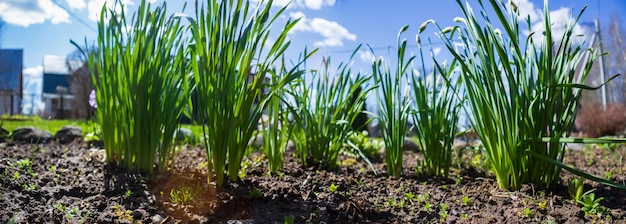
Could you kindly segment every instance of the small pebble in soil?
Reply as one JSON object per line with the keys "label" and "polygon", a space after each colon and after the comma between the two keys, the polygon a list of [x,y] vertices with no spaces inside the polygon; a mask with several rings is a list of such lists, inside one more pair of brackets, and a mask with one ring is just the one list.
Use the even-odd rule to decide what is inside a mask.
{"label": "small pebble in soil", "polygon": [[158,215],[155,215],[151,217],[151,221],[154,223],[159,223],[163,221],[163,217],[157,214]]}

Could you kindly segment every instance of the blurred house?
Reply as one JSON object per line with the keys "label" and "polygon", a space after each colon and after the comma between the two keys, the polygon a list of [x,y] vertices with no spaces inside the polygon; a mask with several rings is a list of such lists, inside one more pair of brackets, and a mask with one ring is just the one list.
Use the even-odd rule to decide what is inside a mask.
{"label": "blurred house", "polygon": [[70,117],[71,113],[71,104],[74,98],[69,88],[71,75],[65,58],[64,57],[49,55],[45,55],[43,61],[43,83],[42,100],[45,106],[43,117],[50,117],[56,119],[66,119]]}
{"label": "blurred house", "polygon": [[0,115],[10,114],[11,115],[18,114],[21,110],[22,88],[22,78],[23,56],[23,49],[0,49]]}

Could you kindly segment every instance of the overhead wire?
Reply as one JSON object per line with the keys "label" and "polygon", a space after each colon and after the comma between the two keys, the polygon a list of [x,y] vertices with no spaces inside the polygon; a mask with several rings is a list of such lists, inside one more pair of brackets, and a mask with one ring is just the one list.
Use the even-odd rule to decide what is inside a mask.
{"label": "overhead wire", "polygon": [[91,30],[97,33],[98,32],[96,28],[91,25],[76,15],[72,12],[65,6],[61,4],[56,0],[51,0],[52,3],[60,7],[64,10],[73,18],[86,27]]}

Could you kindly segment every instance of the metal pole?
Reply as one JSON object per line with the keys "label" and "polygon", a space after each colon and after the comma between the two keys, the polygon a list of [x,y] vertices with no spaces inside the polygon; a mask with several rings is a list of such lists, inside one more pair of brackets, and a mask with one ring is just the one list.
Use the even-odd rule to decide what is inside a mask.
{"label": "metal pole", "polygon": [[9,112],[10,110],[10,116],[13,116],[14,114],[14,97],[13,99],[14,95],[13,97],[14,94],[11,93],[9,96],[10,98],[10,107]]}
{"label": "metal pole", "polygon": [[[594,22],[595,26],[595,31],[597,34],[599,41],[598,40],[599,48],[600,52],[603,52],[602,45],[602,40],[600,31],[599,20],[595,18]],[[606,110],[607,100],[607,94],[606,85],[602,85],[601,89],[602,103],[602,108],[604,112]],[[600,72],[601,84],[604,84],[606,81],[604,66],[603,58],[602,55],[599,59]]]}
{"label": "metal pole", "polygon": [[64,105],[63,98],[64,100],[63,94],[62,92],[60,95],[60,106],[59,119],[64,119]]}

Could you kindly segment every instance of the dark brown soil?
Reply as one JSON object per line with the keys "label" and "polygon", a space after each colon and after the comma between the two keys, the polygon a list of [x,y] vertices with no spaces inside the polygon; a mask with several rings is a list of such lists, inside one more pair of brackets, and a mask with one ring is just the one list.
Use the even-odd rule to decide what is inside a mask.
{"label": "dark brown soil", "polygon": [[[467,162],[452,170],[449,178],[434,178],[418,174],[414,171],[418,155],[407,151],[404,155],[404,176],[398,180],[388,177],[383,160],[373,161],[378,174],[374,174],[362,160],[342,156],[342,167],[334,171],[317,170],[313,167],[304,166],[288,152],[285,161],[285,167],[279,174],[267,175],[267,160],[256,152],[247,160],[245,177],[238,182],[230,183],[220,192],[207,183],[204,148],[197,146],[187,146],[179,153],[173,171],[149,177],[137,174],[131,175],[123,170],[109,167],[101,160],[103,151],[92,149],[85,144],[60,145],[55,143],[37,145],[9,143],[0,144],[0,221],[21,223],[274,223],[293,218],[295,223],[535,223],[626,223],[626,192],[587,181],[586,190],[595,188],[596,197],[604,197],[600,204],[609,210],[602,217],[586,215],[569,196],[566,184],[558,184],[548,189],[526,184],[519,191],[511,192],[499,190],[493,177],[480,171],[479,154],[466,151],[464,157]],[[604,148],[566,152],[566,163],[602,177],[609,174],[614,182],[625,183],[626,166],[621,162],[626,150],[618,148],[616,157]],[[17,162],[24,159],[32,160],[32,172]],[[190,196],[188,200],[174,200],[171,195]],[[573,176],[564,170],[562,174],[564,181]]]}

